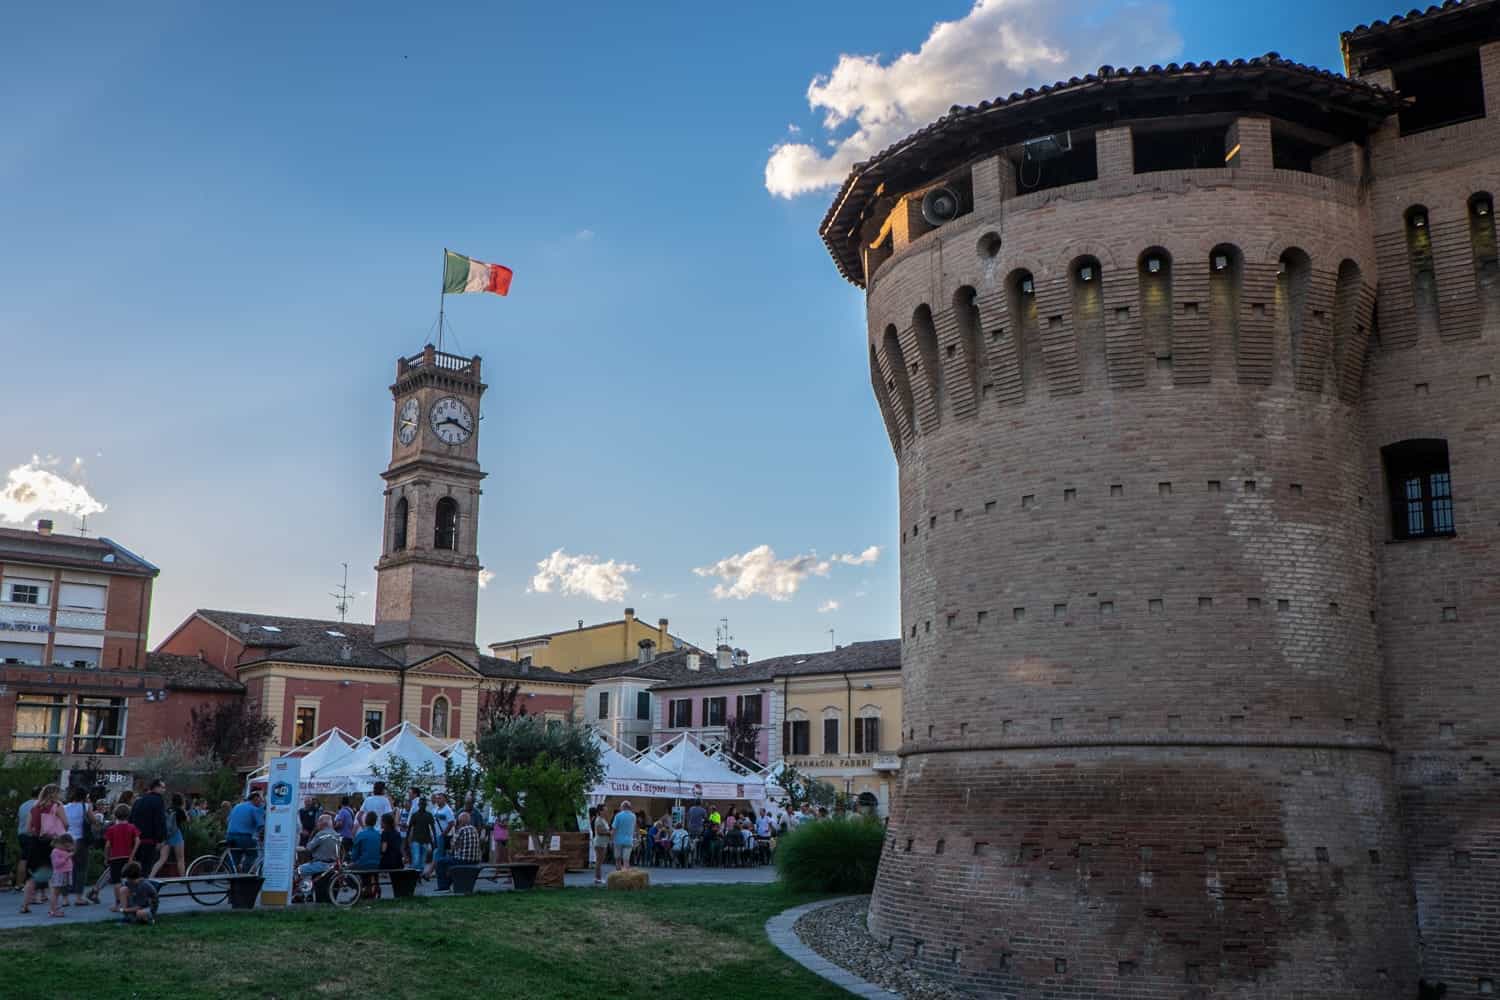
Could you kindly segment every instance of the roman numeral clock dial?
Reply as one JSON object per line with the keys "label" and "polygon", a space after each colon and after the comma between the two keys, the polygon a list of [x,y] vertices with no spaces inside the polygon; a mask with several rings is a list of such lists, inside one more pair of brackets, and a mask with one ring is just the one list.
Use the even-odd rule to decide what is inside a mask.
{"label": "roman numeral clock dial", "polygon": [[474,418],[471,410],[463,401],[455,397],[449,396],[437,400],[433,405],[430,412],[430,423],[433,433],[444,443],[450,445],[461,445],[472,435],[474,427]]}

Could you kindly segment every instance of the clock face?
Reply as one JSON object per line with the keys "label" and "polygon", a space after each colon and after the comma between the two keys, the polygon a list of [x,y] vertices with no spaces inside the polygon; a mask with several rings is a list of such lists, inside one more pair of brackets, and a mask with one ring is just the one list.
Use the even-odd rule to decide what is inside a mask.
{"label": "clock face", "polygon": [[397,435],[399,442],[403,445],[410,445],[417,435],[419,414],[419,403],[415,397],[411,397],[404,402],[399,410]]}
{"label": "clock face", "polygon": [[468,406],[458,398],[450,396],[441,398],[434,403],[430,412],[430,424],[435,435],[446,444],[457,445],[464,443],[472,435],[474,428],[474,421],[472,413]]}

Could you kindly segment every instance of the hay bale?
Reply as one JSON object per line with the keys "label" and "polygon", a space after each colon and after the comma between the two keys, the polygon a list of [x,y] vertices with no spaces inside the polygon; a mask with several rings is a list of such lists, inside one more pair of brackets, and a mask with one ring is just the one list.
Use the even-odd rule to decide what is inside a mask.
{"label": "hay bale", "polygon": [[647,870],[637,868],[625,870],[615,871],[608,875],[606,885],[607,890],[630,891],[649,889],[650,881]]}

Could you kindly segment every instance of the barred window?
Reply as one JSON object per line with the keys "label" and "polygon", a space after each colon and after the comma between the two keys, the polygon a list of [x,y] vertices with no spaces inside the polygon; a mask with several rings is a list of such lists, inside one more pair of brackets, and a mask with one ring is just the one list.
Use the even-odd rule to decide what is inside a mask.
{"label": "barred window", "polygon": [[1446,441],[1439,439],[1413,439],[1382,448],[1392,509],[1392,534],[1395,539],[1410,539],[1456,535],[1452,485]]}

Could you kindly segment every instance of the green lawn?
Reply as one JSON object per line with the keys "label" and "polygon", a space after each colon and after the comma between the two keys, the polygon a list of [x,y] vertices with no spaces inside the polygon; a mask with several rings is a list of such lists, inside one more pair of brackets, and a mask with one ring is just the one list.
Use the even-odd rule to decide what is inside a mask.
{"label": "green lawn", "polygon": [[774,913],[817,897],[790,895],[777,885],[663,887],[633,894],[573,889],[362,903],[350,911],[300,907],[290,912],[213,913],[163,917],[156,927],[129,927],[113,922],[40,927],[0,934],[0,993],[13,1000],[25,997],[219,997],[370,996],[444,1000],[449,997],[660,999],[706,996],[833,998],[848,995],[784,957],[765,937],[763,924]]}

